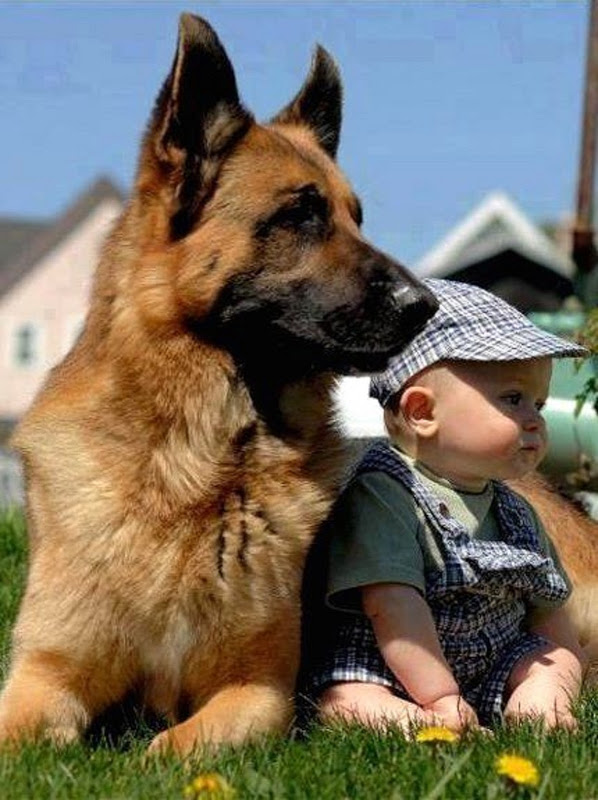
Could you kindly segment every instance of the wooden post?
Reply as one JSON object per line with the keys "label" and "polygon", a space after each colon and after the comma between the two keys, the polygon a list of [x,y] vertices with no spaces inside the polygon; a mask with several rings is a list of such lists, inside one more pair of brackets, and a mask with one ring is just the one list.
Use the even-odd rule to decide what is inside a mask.
{"label": "wooden post", "polygon": [[595,305],[596,298],[587,297],[590,286],[589,275],[595,268],[598,262],[593,226],[593,203],[595,187],[595,168],[598,125],[598,0],[590,0],[590,14],[588,34],[582,131],[577,194],[576,216],[573,229],[573,247],[572,256],[577,268],[577,280],[581,298],[587,305]]}

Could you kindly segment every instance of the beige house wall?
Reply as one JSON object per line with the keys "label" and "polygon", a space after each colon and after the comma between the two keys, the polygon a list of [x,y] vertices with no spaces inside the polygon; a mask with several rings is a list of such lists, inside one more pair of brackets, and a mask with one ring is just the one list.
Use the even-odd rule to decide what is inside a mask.
{"label": "beige house wall", "polygon": [[[0,418],[19,418],[27,408],[41,384],[48,370],[58,362],[72,346],[85,316],[93,273],[97,264],[101,246],[115,219],[121,211],[121,205],[116,199],[106,199],[95,207],[88,217],[55,248],[44,256],[25,277],[0,299]],[[22,325],[34,325],[37,341],[37,359],[29,365],[18,364],[15,354],[17,332]]]}

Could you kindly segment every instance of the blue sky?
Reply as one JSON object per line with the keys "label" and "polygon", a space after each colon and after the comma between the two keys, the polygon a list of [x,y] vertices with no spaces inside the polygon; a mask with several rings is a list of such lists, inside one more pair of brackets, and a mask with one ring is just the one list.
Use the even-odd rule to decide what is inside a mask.
{"label": "blue sky", "polygon": [[153,2],[1,3],[0,13],[0,215],[42,217],[55,215],[98,174],[107,174],[127,190],[132,180],[138,142],[159,87],[169,69],[175,45],[178,13],[185,10],[204,15],[217,30],[235,66],[239,88],[246,105],[261,119],[271,116],[293,96],[304,79],[315,42],[323,44],[339,62],[345,89],[344,120],[339,160],[365,205],[365,233],[378,245],[409,265],[416,262],[491,190],[506,191],[534,221],[558,218],[573,210],[577,171],[588,12],[586,0],[528,0],[352,2]]}

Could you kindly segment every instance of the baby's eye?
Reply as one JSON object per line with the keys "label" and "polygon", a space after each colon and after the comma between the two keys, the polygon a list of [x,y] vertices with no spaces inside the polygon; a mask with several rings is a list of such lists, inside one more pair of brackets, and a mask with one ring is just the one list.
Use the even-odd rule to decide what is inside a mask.
{"label": "baby's eye", "polygon": [[518,406],[522,399],[522,394],[519,392],[513,392],[503,395],[502,399],[510,405],[514,406]]}
{"label": "baby's eye", "polygon": [[544,409],[546,405],[546,400],[541,400],[543,401],[537,401],[535,404],[536,409],[540,412]]}

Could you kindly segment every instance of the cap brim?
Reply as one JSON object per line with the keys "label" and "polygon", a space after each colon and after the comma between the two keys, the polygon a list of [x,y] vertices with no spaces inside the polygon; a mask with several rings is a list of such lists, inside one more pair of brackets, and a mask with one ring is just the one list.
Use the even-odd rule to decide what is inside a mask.
{"label": "cap brim", "polygon": [[447,354],[447,358],[457,360],[512,361],[546,357],[560,358],[569,357],[584,357],[589,355],[589,351],[577,343],[567,341],[539,328],[523,327],[511,330],[507,336],[483,342],[478,338],[469,343],[465,341],[460,342],[459,347]]}

